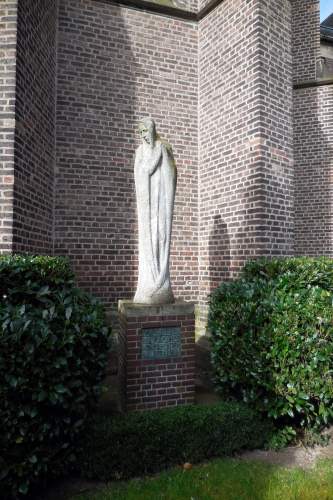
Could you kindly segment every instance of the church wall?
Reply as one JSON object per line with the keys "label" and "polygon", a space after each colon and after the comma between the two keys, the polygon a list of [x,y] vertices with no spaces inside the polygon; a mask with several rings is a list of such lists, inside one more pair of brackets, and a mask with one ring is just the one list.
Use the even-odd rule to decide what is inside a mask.
{"label": "church wall", "polygon": [[163,7],[170,7],[175,8],[189,12],[196,13],[197,11],[198,5],[198,1],[196,0],[150,0],[151,2]]}
{"label": "church wall", "polygon": [[18,6],[18,23],[16,77],[16,110],[15,155],[14,213],[13,252],[22,252],[52,254],[53,248],[53,199],[55,144],[55,100],[57,0],[20,0]]}
{"label": "church wall", "polygon": [[257,93],[260,102],[258,113],[261,128],[255,132],[260,139],[260,157],[257,162],[256,168],[262,188],[260,206],[263,210],[262,220],[257,229],[260,234],[258,238],[258,256],[262,254],[266,256],[289,256],[294,254],[294,166],[293,143],[293,116],[292,65],[292,8],[289,0],[261,0],[258,17],[258,22],[254,24],[258,30],[259,42],[258,54],[260,59],[255,62],[260,79],[256,79]]}
{"label": "church wall", "polygon": [[[211,2],[211,0],[198,0],[198,6],[197,11],[200,13],[201,10],[207,7],[208,7]],[[224,1],[226,0],[221,0]]]}
{"label": "church wall", "polygon": [[248,259],[262,256],[291,254],[293,250],[293,182],[292,159],[291,10],[289,0],[279,0],[273,3],[262,0],[245,1],[241,0],[226,0],[199,23],[199,255],[200,299],[204,302],[209,294],[221,281],[230,279],[236,275]]}
{"label": "church wall", "polygon": [[[317,57],[320,51],[319,0],[225,0],[197,24],[160,15],[90,0],[60,0],[58,54],[56,59],[57,0],[21,0],[17,19],[17,1],[3,1],[0,10],[2,24],[0,78],[2,93],[0,104],[1,181],[0,186],[0,252],[22,251],[68,255],[73,263],[81,285],[98,295],[109,305],[134,295],[137,273],[137,235],[133,167],[134,153],[138,140],[135,128],[140,117],[150,115],[155,118],[160,132],[173,145],[179,173],[171,257],[171,272],[176,296],[205,303],[208,295],[220,282],[236,276],[246,259],[266,255],[332,255],[332,121],[333,105],[332,86],[314,86]],[[291,125],[291,69],[295,86],[293,102],[294,137]],[[57,159],[54,179],[55,103],[57,134],[56,149]],[[294,141],[295,187],[294,191],[292,137]],[[295,234],[293,222],[295,202]],[[16,132],[14,117],[16,103]]]}
{"label": "church wall", "polygon": [[15,87],[16,53],[17,13],[17,0],[2,0],[0,7],[0,92],[1,96],[0,101],[0,253],[9,253],[12,249],[13,211],[14,160],[15,109]]}
{"label": "church wall", "polygon": [[295,90],[294,105],[294,132],[296,191],[295,201],[296,211],[296,254],[317,256],[324,255],[333,257],[333,219],[332,215],[333,207],[333,85]]}
{"label": "church wall", "polygon": [[55,254],[69,256],[81,285],[103,299],[107,305],[114,305],[118,299],[133,298],[137,276],[137,230],[134,179],[134,152],[138,145],[137,122],[143,116],[152,116],[156,121],[159,133],[172,144],[178,169],[178,181],[175,206],[171,255],[171,275],[175,296],[187,300],[194,300],[197,295],[197,241],[198,213],[197,188],[197,26],[193,23],[91,0],[61,0],[59,14],[57,101],[57,155],[55,221]]}
{"label": "church wall", "polygon": [[320,30],[319,26],[320,22],[319,14],[320,4],[320,0],[292,0],[291,4],[292,8],[292,15],[293,25],[292,23],[293,39],[292,49],[293,57],[293,75],[294,83],[299,83],[305,81],[314,81],[316,77],[316,61],[320,54]]}
{"label": "church wall", "polygon": [[295,36],[294,43],[294,83],[310,84],[307,88],[295,87],[294,92],[294,143],[296,188],[295,197],[295,252],[299,255],[319,256],[324,255],[333,257],[333,222],[332,218],[333,202],[332,196],[333,186],[333,85],[314,86],[316,62],[320,54],[319,0],[304,0],[293,3],[293,19]]}

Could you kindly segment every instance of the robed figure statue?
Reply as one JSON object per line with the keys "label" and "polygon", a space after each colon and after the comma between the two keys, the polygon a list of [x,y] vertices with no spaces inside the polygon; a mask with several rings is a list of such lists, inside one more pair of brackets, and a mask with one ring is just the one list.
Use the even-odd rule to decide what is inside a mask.
{"label": "robed figure statue", "polygon": [[171,146],[160,139],[157,133],[154,121],[150,118],[143,118],[139,124],[139,131],[142,141],[136,152],[135,161],[135,180],[137,204],[139,245],[139,271],[137,289],[134,299],[134,303],[151,304],[165,304],[174,302],[169,273],[169,260],[173,210],[177,176],[177,172]]}

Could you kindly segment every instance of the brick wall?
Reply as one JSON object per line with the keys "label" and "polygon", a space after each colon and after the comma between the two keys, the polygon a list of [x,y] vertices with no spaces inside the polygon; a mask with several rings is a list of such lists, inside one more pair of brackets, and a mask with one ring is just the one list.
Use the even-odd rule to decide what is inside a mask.
{"label": "brick wall", "polygon": [[247,259],[263,255],[285,254],[292,252],[292,189],[291,110],[292,106],[291,85],[291,14],[289,0],[280,0],[274,3],[261,0],[227,0],[199,23],[199,236],[200,297],[203,301],[209,292],[222,280],[228,279],[238,271]]}
{"label": "brick wall", "polygon": [[[210,4],[211,0],[198,0],[198,10],[199,14],[201,10]],[[224,1],[226,0],[221,0]]]}
{"label": "brick wall", "polygon": [[333,173],[333,85],[321,87],[295,90],[294,106],[295,160],[296,194],[295,198],[296,212],[295,238],[296,242],[296,253],[315,256],[322,255],[333,256],[333,221],[332,217]]}
{"label": "brick wall", "polygon": [[171,255],[171,271],[175,294],[189,300],[196,296],[197,282],[197,26],[191,23],[89,0],[61,0],[59,16],[57,102],[57,152],[55,230],[55,253],[70,256],[81,285],[98,295],[110,306],[121,298],[132,298],[135,291],[137,274],[137,236],[134,179],[134,151],[138,144],[136,130],[138,118],[149,115],[155,118],[159,133],[173,145],[178,171],[178,176]]}
{"label": "brick wall", "polygon": [[256,79],[256,93],[260,102],[257,114],[260,121],[260,130],[253,131],[260,143],[258,150],[260,156],[257,160],[256,168],[262,187],[259,205],[263,211],[263,216],[258,228],[258,255],[285,256],[294,254],[294,169],[293,146],[293,116],[292,65],[292,15],[291,2],[287,0],[261,0],[257,21],[254,25],[259,37],[258,56],[254,63],[261,79]]}
{"label": "brick wall", "polygon": [[0,119],[0,253],[9,253],[12,249],[13,207],[14,162],[15,105],[15,81],[16,59],[16,40],[17,18],[17,0],[2,0],[0,7]]}
{"label": "brick wall", "polygon": [[[320,87],[298,88],[294,89],[294,144],[296,189],[295,196],[295,254],[317,256],[322,255],[333,256],[332,198],[333,150],[333,85]],[[294,81],[304,83],[313,81],[315,77],[315,67],[320,48],[319,13],[319,0],[305,0],[294,2],[293,11],[293,19],[295,36],[293,56],[294,74]]]}
{"label": "brick wall", "polygon": [[24,252],[52,254],[53,248],[53,197],[55,146],[55,97],[57,0],[20,0],[18,10],[17,60],[16,73],[16,108],[14,214],[13,248],[14,252]]}
{"label": "brick wall", "polygon": [[[144,0],[147,2],[156,4],[160,6],[162,7],[160,8],[169,7],[179,9],[187,12],[196,13],[198,8],[198,0]],[[210,0],[205,0],[208,1]]]}
{"label": "brick wall", "polygon": [[147,0],[153,3],[164,6],[171,7],[187,11],[188,12],[197,12],[197,8],[198,4],[197,0]]}
{"label": "brick wall", "polygon": [[320,55],[320,0],[293,0],[291,3],[292,7],[293,33],[293,73],[294,83],[311,80],[315,80],[316,76],[316,63],[317,59]]}
{"label": "brick wall", "polygon": [[[69,255],[81,284],[111,305],[119,299],[132,297],[135,290],[137,271],[137,242],[133,166],[134,150],[138,143],[135,128],[140,117],[150,115],[156,119],[160,133],[173,145],[179,173],[174,222],[171,268],[176,297],[205,302],[208,293],[223,279],[229,279],[237,273],[247,258],[262,255],[285,255],[293,253],[293,189],[291,108],[292,51],[294,83],[313,81],[319,48],[319,0],[248,0],[225,0],[198,24],[91,0],[60,0],[57,80],[55,80],[57,0],[21,0],[17,19],[15,1],[2,1],[0,12],[2,25],[0,70],[2,94],[0,105],[2,167],[0,194],[0,252],[19,251],[50,253]],[[294,90],[294,139],[296,180],[295,207],[296,253],[331,255],[332,86]],[[16,101],[14,239],[12,247],[14,110],[15,104],[15,70],[17,82]],[[55,150],[55,83],[57,84],[56,199],[53,199]],[[19,24],[16,63],[16,20]]]}
{"label": "brick wall", "polygon": [[[194,403],[195,369],[195,346],[194,331],[195,325],[193,304],[170,305],[153,307],[138,307],[131,304],[122,304],[120,308],[120,364],[119,377],[124,407],[128,410],[136,410],[153,409],[177,405]],[[156,359],[145,358],[143,351],[143,331],[146,329],[150,330],[150,335],[160,335],[154,329],[169,328],[179,329],[180,335],[179,353],[171,357]],[[156,337],[152,344],[156,346]]]}

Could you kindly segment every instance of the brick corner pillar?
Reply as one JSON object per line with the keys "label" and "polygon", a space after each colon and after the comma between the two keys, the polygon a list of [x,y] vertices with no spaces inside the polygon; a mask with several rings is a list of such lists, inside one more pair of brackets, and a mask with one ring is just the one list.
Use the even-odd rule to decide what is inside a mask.
{"label": "brick corner pillar", "polygon": [[53,198],[55,147],[56,56],[56,38],[58,14],[58,0],[40,0],[32,3],[28,0],[1,0],[0,5],[0,93],[1,97],[0,108],[0,254],[21,253],[32,253],[53,254]]}
{"label": "brick corner pillar", "polygon": [[156,306],[135,304],[131,301],[119,301],[120,329],[120,367],[119,371],[123,408],[129,411],[151,409],[194,403],[195,357],[195,325],[194,304],[185,302]]}
{"label": "brick corner pillar", "polygon": [[15,95],[16,61],[17,27],[17,0],[2,0],[0,7],[0,22],[1,26],[0,35],[0,50],[1,54],[0,73],[0,91],[1,95],[0,114],[0,228],[0,254],[7,254],[12,252],[13,236],[13,210],[14,188],[14,150],[15,128]]}
{"label": "brick corner pillar", "polygon": [[292,7],[289,0],[277,0],[273,2],[265,0],[235,1],[221,3],[199,22],[199,236],[199,302],[206,305],[208,296],[221,282],[235,278],[248,260],[260,257],[293,255],[294,249],[294,196],[292,94]]}

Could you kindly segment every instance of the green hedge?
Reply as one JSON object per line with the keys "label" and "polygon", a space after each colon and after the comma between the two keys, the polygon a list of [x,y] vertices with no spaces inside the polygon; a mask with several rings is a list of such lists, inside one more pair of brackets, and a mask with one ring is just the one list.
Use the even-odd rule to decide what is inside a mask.
{"label": "green hedge", "polygon": [[73,445],[84,429],[87,418],[100,393],[100,383],[104,377],[110,341],[110,332],[106,324],[103,310],[97,302],[75,287],[73,274],[67,260],[61,258],[18,256],[0,257],[0,419],[1,423],[0,444],[0,484],[1,498],[18,496],[27,493],[31,485],[48,473],[60,472],[74,459]]}
{"label": "green hedge", "polygon": [[249,449],[261,447],[268,440],[272,429],[270,423],[261,419],[254,411],[241,404],[233,403],[220,403],[213,406],[187,406],[122,415],[113,418],[100,416],[94,420],[84,440],[78,459],[78,472],[85,478],[107,481],[115,479],[125,479],[159,471],[171,466],[188,462],[195,463],[214,457],[231,454],[244,448]]}
{"label": "green hedge", "polygon": [[212,334],[212,358],[217,386],[225,397],[245,401],[283,425],[314,427],[319,428],[333,418],[333,260],[326,258],[287,258],[269,260],[265,259],[249,262],[238,280],[222,284],[213,294],[210,301],[209,328]]}

